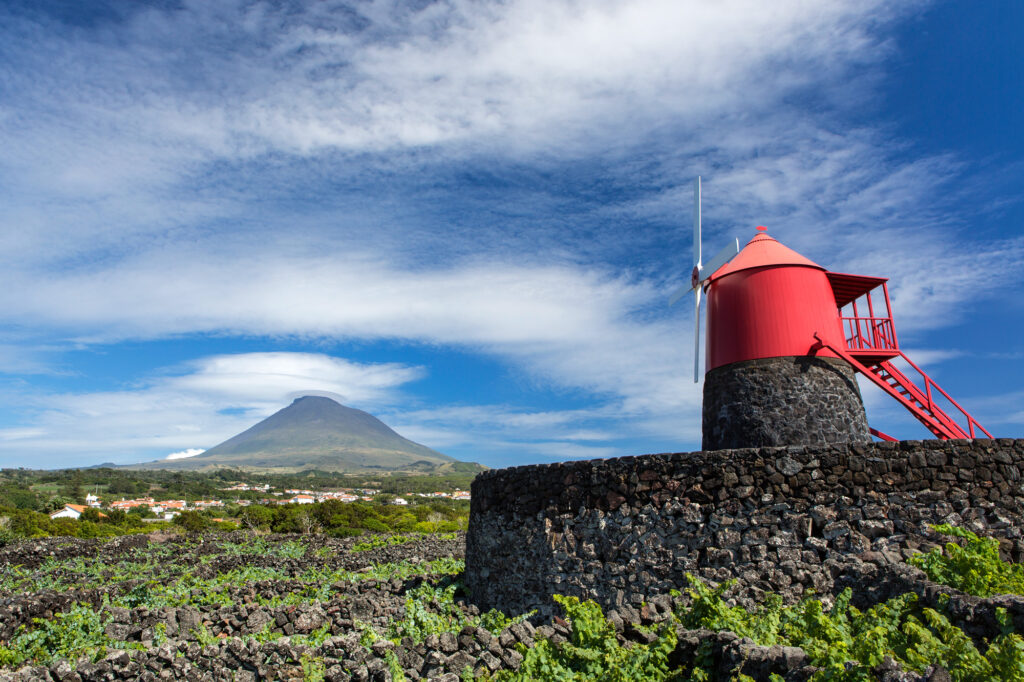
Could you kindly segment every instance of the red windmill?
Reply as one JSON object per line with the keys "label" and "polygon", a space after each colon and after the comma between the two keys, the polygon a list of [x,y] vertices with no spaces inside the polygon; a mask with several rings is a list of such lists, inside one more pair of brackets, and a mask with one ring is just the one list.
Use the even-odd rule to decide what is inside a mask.
{"label": "red windmill", "polygon": [[[699,365],[699,294],[706,293],[708,312],[704,398],[704,449],[805,443],[870,440],[869,433],[886,440],[896,440],[868,426],[853,371],[863,374],[900,403],[938,439],[993,437],[982,426],[899,349],[885,278],[830,272],[770,237],[763,226],[742,250],[731,244],[705,267],[700,262],[700,178],[695,183],[695,264],[690,287],[678,292],[673,302],[688,290],[695,293],[698,338],[695,350],[695,382]],[[899,357],[919,376],[916,382],[892,363]],[[935,402],[941,395],[953,408],[956,419]]]}

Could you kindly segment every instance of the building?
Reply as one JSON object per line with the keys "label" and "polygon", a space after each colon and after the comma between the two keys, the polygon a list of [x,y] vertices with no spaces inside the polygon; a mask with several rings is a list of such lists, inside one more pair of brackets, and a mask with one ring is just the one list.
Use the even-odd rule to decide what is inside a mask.
{"label": "building", "polygon": [[[66,518],[70,518],[75,520],[79,520],[85,510],[90,508],[84,505],[70,504],[65,504],[64,508],[56,511],[50,514],[50,519]],[[99,518],[106,518],[106,515],[101,512],[99,514]]]}
{"label": "building", "polygon": [[50,519],[65,518],[71,518],[76,520],[80,518],[82,514],[87,507],[83,505],[69,504],[65,504],[64,508],[50,514]]}
{"label": "building", "polygon": [[155,500],[151,497],[146,498],[141,498],[130,500],[121,500],[110,503],[109,507],[112,509],[120,509],[124,511],[128,511],[135,508],[143,506],[151,507],[155,504]]}

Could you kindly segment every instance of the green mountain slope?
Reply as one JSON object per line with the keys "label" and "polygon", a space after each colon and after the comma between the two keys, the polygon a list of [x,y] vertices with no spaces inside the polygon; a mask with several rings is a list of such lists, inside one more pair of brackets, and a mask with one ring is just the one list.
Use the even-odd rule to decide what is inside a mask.
{"label": "green mountain slope", "polygon": [[467,464],[402,437],[378,419],[363,411],[347,407],[325,397],[307,396],[295,400],[292,404],[243,432],[195,457],[176,460],[164,460],[138,465],[134,468],[186,469],[190,470],[227,467],[267,470],[292,471],[311,469],[326,471],[419,471],[426,472],[462,470]]}

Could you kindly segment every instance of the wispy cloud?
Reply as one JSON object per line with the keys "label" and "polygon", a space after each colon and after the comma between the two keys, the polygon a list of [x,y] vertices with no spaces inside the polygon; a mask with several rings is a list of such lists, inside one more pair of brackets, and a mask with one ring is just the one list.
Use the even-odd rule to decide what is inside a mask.
{"label": "wispy cloud", "polygon": [[170,369],[123,390],[57,394],[22,393],[19,398],[30,402],[22,407],[32,410],[31,427],[0,429],[0,440],[6,441],[22,456],[45,454],[49,466],[80,466],[101,461],[133,462],[161,457],[175,458],[191,456],[238,433],[286,405],[290,399],[309,394],[331,394],[355,406],[370,408],[392,402],[401,386],[422,377],[422,369],[394,363],[355,363],[323,354],[278,352],[210,356]]}

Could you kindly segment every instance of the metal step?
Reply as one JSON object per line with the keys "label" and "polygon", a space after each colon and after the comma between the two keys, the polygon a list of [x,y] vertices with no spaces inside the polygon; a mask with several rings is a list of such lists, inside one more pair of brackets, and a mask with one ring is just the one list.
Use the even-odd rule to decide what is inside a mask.
{"label": "metal step", "polygon": [[[900,351],[899,355],[924,377],[925,386],[923,390],[887,360],[866,365],[850,354],[849,349],[838,349],[822,341],[816,334],[820,347],[826,347],[848,362],[856,370],[863,374],[904,406],[927,430],[940,439],[961,439],[973,437],[974,429],[979,429],[991,438],[992,436],[954,401],[928,376]],[[951,404],[961,411],[967,419],[968,431],[966,431],[937,405],[931,398],[931,393],[934,389],[947,398]]]}

